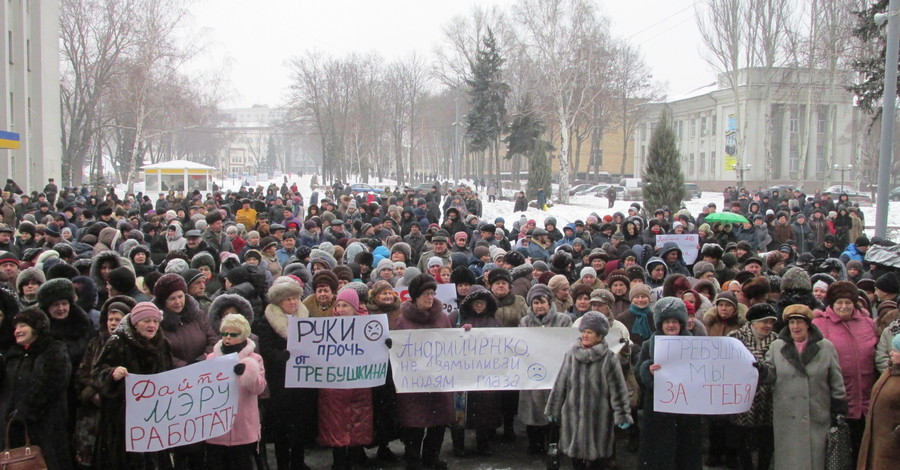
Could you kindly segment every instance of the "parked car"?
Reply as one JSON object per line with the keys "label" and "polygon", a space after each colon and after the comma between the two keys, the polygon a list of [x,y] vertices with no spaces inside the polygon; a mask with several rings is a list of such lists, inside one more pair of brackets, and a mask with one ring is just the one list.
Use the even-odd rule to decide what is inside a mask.
{"label": "parked car", "polygon": [[[616,185],[612,186],[615,190],[616,194],[616,198],[617,200],[625,198],[627,192],[625,187]],[[610,186],[605,184],[604,187],[594,193],[594,197],[606,198],[606,192]]]}
{"label": "parked car", "polygon": [[900,187],[895,187],[889,194],[889,199],[892,201],[900,201]]}
{"label": "parked car", "polygon": [[595,184],[597,185],[592,185],[577,192],[575,195],[579,196],[586,195],[592,195],[600,191],[605,189],[611,185],[607,184]]}
{"label": "parked car", "polygon": [[684,200],[690,200],[696,198],[698,199],[702,197],[702,192],[698,185],[694,183],[684,183],[684,189],[685,193]]}
{"label": "parked car", "polygon": [[569,196],[573,196],[577,194],[581,191],[588,189],[594,186],[594,184],[580,184],[573,186],[569,191]]}
{"label": "parked car", "polygon": [[364,192],[374,193],[378,194],[383,193],[383,189],[377,188],[367,184],[361,183],[351,184],[350,189],[351,191]]}
{"label": "parked car", "polygon": [[872,197],[866,192],[861,192],[854,188],[846,185],[843,186],[839,185],[834,185],[825,189],[824,192],[830,194],[836,198],[842,194],[846,194],[851,202],[860,203],[865,203],[872,204]]}

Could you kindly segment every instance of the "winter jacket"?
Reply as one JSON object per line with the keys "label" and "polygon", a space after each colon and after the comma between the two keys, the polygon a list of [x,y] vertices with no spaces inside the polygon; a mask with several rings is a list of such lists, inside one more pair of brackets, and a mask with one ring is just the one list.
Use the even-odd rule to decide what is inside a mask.
{"label": "winter jacket", "polygon": [[846,395],[837,352],[832,343],[826,339],[815,325],[810,325],[808,342],[802,354],[798,352],[788,328],[783,329],[766,354],[764,383],[773,384],[773,424],[775,435],[775,470],[819,470],[825,468],[825,452],[827,437],[833,415],[847,413]]}
{"label": "winter jacket", "polygon": [[851,260],[855,260],[857,261],[864,262],[865,254],[858,251],[855,243],[850,243],[841,255],[839,259],[845,264]]}
{"label": "winter jacket", "polygon": [[527,296],[527,293],[533,285],[533,276],[534,268],[529,262],[510,269],[510,274],[513,281],[510,287],[510,293],[524,298]]}
{"label": "winter jacket", "polygon": [[[529,425],[540,426],[550,424],[545,411],[551,390],[521,390],[519,393],[518,416],[522,423]],[[520,321],[519,327],[571,327],[572,319],[565,313],[556,311],[555,305],[551,302],[549,312],[541,317],[536,316],[531,308],[527,308],[527,313]]]}
{"label": "winter jacket", "polygon": [[857,470],[876,470],[894,468],[900,460],[900,406],[900,365],[893,365],[890,369],[884,372],[874,386],[872,392],[870,406],[870,413],[866,423],[857,466]]}
{"label": "winter jacket", "polygon": [[545,414],[560,424],[559,447],[561,452],[573,458],[594,460],[613,456],[615,439],[613,426],[625,423],[633,424],[630,413],[629,394],[619,360],[603,341],[590,348],[584,348],[578,340],[567,352],[547,402]]}
{"label": "winter jacket", "polygon": [[747,323],[746,314],[748,307],[743,304],[738,304],[735,315],[723,321],[718,315],[716,306],[714,304],[711,308],[704,312],[701,318],[707,331],[707,336],[728,336],[730,333],[739,329]]}
{"label": "winter jacket", "polygon": [[527,309],[525,298],[511,292],[503,298],[497,298],[498,308],[496,315],[504,327],[518,327],[522,318],[526,315]]}
{"label": "winter jacket", "polygon": [[[71,364],[64,344],[42,332],[27,349],[15,343],[7,353],[3,380],[0,386],[0,417],[4,419],[4,425],[0,427],[0,442],[5,442],[7,428],[5,421],[15,411],[15,417],[26,422],[32,444],[40,446],[49,470],[71,469],[72,465],[66,428],[68,424],[68,407],[67,390],[72,372]],[[21,440],[21,428],[13,428],[14,436]]]}
{"label": "winter jacket", "polygon": [[[772,426],[772,385],[760,383],[757,388],[750,410],[744,413],[729,415],[729,419],[733,424],[744,427]],[[763,362],[770,346],[777,338],[777,334],[773,331],[763,338],[759,338],[753,330],[751,323],[745,323],[742,327],[731,332],[726,335],[741,341],[759,363]]]}
{"label": "winter jacket", "polygon": [[878,340],[875,322],[867,315],[856,309],[849,320],[843,321],[829,305],[822,315],[813,320],[813,324],[817,326],[824,337],[832,343],[837,352],[849,406],[848,419],[861,419],[867,415],[872,386],[877,378],[874,366],[875,360],[875,350]]}
{"label": "winter jacket", "polygon": [[171,312],[165,308],[165,299],[154,298],[153,302],[163,313],[163,319],[159,324],[170,344],[174,368],[180,368],[204,360],[218,340],[218,335],[212,329],[207,314],[201,311],[198,303],[194,298],[186,294],[184,307],[180,313]]}
{"label": "winter jacket", "polygon": [[815,245],[815,235],[807,223],[802,224],[795,222],[790,225],[793,232],[793,239],[797,242],[796,251],[800,254],[810,252]]}
{"label": "winter jacket", "polygon": [[[246,344],[238,353],[239,363],[245,365],[244,373],[238,377],[238,412],[233,418],[233,427],[227,434],[206,440],[209,444],[225,446],[236,446],[254,443],[259,441],[261,437],[261,428],[258,401],[258,396],[266,389],[265,367],[261,356],[253,351],[257,346],[251,339],[247,339]],[[223,344],[220,339],[213,348],[213,352],[207,355],[206,360],[223,356]]]}
{"label": "winter jacket", "polygon": [[[397,408],[400,427],[423,428],[448,425],[453,419],[454,413],[453,394],[446,392],[431,392],[427,393],[405,393],[397,395]],[[396,326],[396,330],[440,328],[450,328],[451,324],[447,315],[443,313],[443,305],[439,300],[435,299],[431,308],[426,310],[421,310],[411,301],[406,301],[401,304],[401,313]]]}

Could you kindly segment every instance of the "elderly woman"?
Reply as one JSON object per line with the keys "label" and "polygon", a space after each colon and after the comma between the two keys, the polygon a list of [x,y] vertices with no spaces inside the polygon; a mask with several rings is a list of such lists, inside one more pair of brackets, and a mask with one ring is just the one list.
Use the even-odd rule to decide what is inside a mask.
{"label": "elderly woman", "polygon": [[[519,394],[519,403],[518,412],[519,418],[526,426],[529,443],[528,450],[530,454],[539,455],[545,453],[550,423],[547,416],[544,412],[546,407],[550,392],[549,390],[522,390]],[[520,321],[519,327],[571,327],[572,319],[565,313],[557,312],[554,300],[554,294],[549,287],[542,284],[537,284],[529,290],[526,301],[528,305],[527,313]]]}
{"label": "elderly woman", "polygon": [[206,358],[210,359],[237,352],[239,362],[233,369],[238,378],[238,413],[233,417],[234,424],[231,430],[226,434],[207,440],[207,465],[211,468],[234,470],[252,470],[253,450],[261,436],[261,426],[257,398],[266,388],[265,370],[261,356],[254,352],[256,345],[250,338],[250,324],[242,314],[231,313],[222,318],[219,328],[221,339]]}
{"label": "elderly woman", "polygon": [[867,421],[857,466],[857,470],[872,470],[892,468],[896,465],[900,456],[900,444],[897,427],[900,422],[900,378],[900,334],[894,336],[891,342],[890,366],[881,376],[873,387],[870,404],[870,411]]}
{"label": "elderly woman", "polygon": [[[452,421],[454,410],[452,393],[440,392],[406,393],[397,395],[397,407],[399,421],[402,431],[407,468],[420,468],[447,469],[447,463],[440,459],[440,451],[446,427]],[[420,274],[411,280],[408,288],[410,300],[401,303],[401,313],[396,325],[397,330],[414,329],[451,328],[448,316],[443,313],[443,304],[434,297],[437,285],[431,277],[426,274]]]}
{"label": "elderly woman", "polygon": [[19,312],[14,319],[16,344],[11,347],[6,356],[5,370],[1,372],[5,377],[0,386],[0,417],[19,423],[19,427],[8,428],[14,438],[7,435],[8,426],[0,426],[0,442],[9,442],[14,448],[24,445],[26,432],[33,444],[41,447],[49,470],[68,469],[72,467],[67,434],[65,430],[68,416],[67,387],[72,371],[65,344],[48,335],[50,324],[48,317],[38,308],[32,307]]}
{"label": "elderly woman", "polygon": [[807,305],[796,304],[785,307],[781,315],[787,324],[770,347],[766,355],[765,363],[760,367],[761,381],[773,385],[775,448],[775,470],[817,470],[825,467],[825,457],[827,433],[837,415],[845,415],[847,411],[846,393],[837,352],[834,346],[812,322],[814,313]]}
{"label": "elderly woman", "polygon": [[[737,445],[737,459],[742,469],[753,469],[752,455],[753,449],[758,451],[758,463],[756,468],[768,470],[772,460],[774,447],[772,421],[772,391],[770,385],[759,384],[750,410],[744,413],[729,416],[732,431],[735,431],[729,444]],[[762,303],[750,307],[747,313],[747,323],[737,330],[730,332],[728,336],[738,339],[753,355],[757,362],[763,362],[770,345],[777,339],[777,335],[773,330],[778,317],[777,312],[771,304]]]}
{"label": "elderly woman", "polygon": [[[285,388],[285,374],[288,357],[287,348],[287,336],[290,317],[309,318],[309,312],[301,302],[302,288],[298,282],[286,275],[275,280],[268,292],[269,305],[265,309],[264,315],[257,320],[253,328],[259,339],[259,350],[264,362],[265,368],[268,372],[267,379],[271,395],[267,412],[266,423],[275,447],[276,462],[279,469],[305,468],[304,446],[312,443],[316,434],[317,406],[310,406],[317,401],[317,393],[315,389]],[[300,402],[307,406],[296,406]]]}
{"label": "elderly woman", "polygon": [[15,282],[19,297],[19,304],[21,309],[37,304],[37,293],[40,286],[46,282],[45,273],[37,268],[32,267],[23,270],[19,273]]}
{"label": "elderly woman", "polygon": [[868,411],[870,394],[876,378],[875,363],[875,349],[879,339],[874,321],[869,314],[859,308],[858,288],[850,281],[835,281],[828,286],[825,303],[828,305],[821,315],[813,320],[813,324],[821,331],[823,336],[833,344],[837,352],[849,406],[849,411],[846,417],[851,433],[851,442],[855,459],[858,455]]}
{"label": "elderly woman", "polygon": [[97,447],[94,464],[95,468],[153,468],[167,457],[169,453],[136,453],[126,452],[125,431],[125,378],[129,373],[142,374],[155,374],[173,369],[171,349],[159,326],[162,319],[162,313],[152,302],[137,303],[123,318],[107,342],[93,366],[92,374],[100,396],[100,418]]}

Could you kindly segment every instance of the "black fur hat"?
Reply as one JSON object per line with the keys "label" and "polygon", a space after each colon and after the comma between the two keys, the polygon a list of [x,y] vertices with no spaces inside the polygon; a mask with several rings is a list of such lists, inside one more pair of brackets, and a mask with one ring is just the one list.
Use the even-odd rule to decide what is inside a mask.
{"label": "black fur hat", "polygon": [[61,278],[49,280],[39,288],[37,295],[38,302],[41,309],[46,309],[54,302],[61,300],[66,300],[71,304],[75,304],[75,287],[69,279]]}
{"label": "black fur hat", "polygon": [[28,325],[38,334],[40,334],[49,328],[49,319],[45,313],[41,309],[36,306],[32,306],[21,311],[16,315],[13,321],[13,324],[24,323]]}

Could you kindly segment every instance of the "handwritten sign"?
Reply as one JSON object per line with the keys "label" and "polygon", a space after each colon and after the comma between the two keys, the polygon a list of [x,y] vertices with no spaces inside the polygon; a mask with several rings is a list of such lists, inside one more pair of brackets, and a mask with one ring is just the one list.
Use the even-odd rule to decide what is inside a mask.
{"label": "handwritten sign", "polygon": [[387,314],[363,316],[306,318],[290,318],[287,341],[290,358],[286,365],[285,386],[297,388],[322,388],[345,389],[365,388],[383,385],[387,377],[388,361],[388,349],[385,344],[388,331]]}
{"label": "handwritten sign", "polygon": [[690,265],[694,263],[698,256],[699,234],[662,234],[660,235],[656,235],[656,248],[661,248],[667,242],[672,242],[676,243],[682,252],[685,264]]}
{"label": "handwritten sign", "polygon": [[237,362],[237,354],[230,354],[225,356],[204,361],[163,373],[150,375],[129,374],[125,379],[126,401],[126,451],[131,452],[154,452],[199,442],[225,434],[232,429],[238,409],[238,384],[233,369]]}
{"label": "handwritten sign", "polygon": [[565,354],[579,337],[577,330],[566,328],[477,328],[467,332],[459,328],[391,331],[390,336],[393,343],[390,354],[394,383],[399,393],[495,390],[528,390],[552,388]]}
{"label": "handwritten sign", "polygon": [[[448,284],[438,284],[435,293],[435,297],[442,302],[444,313],[449,316],[453,311],[457,309],[457,293],[455,283],[450,283]],[[404,288],[394,288],[394,292],[398,294],[399,298],[403,301],[411,300],[408,289]]]}
{"label": "handwritten sign", "polygon": [[746,347],[736,338],[725,337],[655,336],[654,362],[663,367],[654,373],[654,411],[671,413],[718,415],[742,413],[750,410],[757,387],[758,371],[751,365],[756,360]]}

